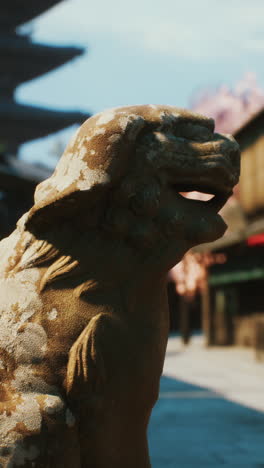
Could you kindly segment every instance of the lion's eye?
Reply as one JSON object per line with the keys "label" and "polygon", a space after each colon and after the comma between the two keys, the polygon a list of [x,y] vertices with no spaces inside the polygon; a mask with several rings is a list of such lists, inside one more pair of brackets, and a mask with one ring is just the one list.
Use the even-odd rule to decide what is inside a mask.
{"label": "lion's eye", "polygon": [[189,123],[183,123],[185,124],[178,125],[177,129],[179,136],[191,141],[203,143],[201,142],[207,142],[212,140],[213,135],[212,131],[205,127],[197,124]]}

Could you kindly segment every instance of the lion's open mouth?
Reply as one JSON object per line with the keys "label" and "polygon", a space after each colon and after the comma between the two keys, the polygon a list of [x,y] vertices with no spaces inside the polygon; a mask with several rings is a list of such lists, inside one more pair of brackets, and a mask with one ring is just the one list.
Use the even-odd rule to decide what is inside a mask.
{"label": "lion's open mouth", "polygon": [[174,192],[176,192],[178,197],[184,198],[188,202],[194,204],[204,204],[212,209],[217,212],[223,207],[232,192],[231,187],[229,191],[225,190],[221,190],[217,188],[207,185],[199,184],[185,183],[183,184],[173,184],[173,188]]}
{"label": "lion's open mouth", "polygon": [[209,193],[196,191],[191,191],[189,192],[178,192],[180,195],[187,199],[191,200],[208,201],[209,201],[214,198],[215,195]]}

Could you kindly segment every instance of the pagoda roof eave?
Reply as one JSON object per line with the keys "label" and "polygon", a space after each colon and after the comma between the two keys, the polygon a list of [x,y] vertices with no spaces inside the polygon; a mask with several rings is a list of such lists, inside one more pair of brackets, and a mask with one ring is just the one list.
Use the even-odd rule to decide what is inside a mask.
{"label": "pagoda roof eave", "polygon": [[6,37],[0,36],[0,58],[2,67],[5,71],[4,75],[0,78],[0,83],[5,84],[4,80],[6,80],[6,85],[16,87],[21,83],[32,79],[42,75],[62,65],[83,54],[84,49],[79,47],[62,47],[46,45],[31,42],[17,36],[8,38]]}
{"label": "pagoda roof eave", "polygon": [[8,190],[13,189],[22,188],[26,190],[32,191],[37,184],[47,178],[52,174],[52,170],[43,166],[39,166],[34,164],[30,164],[20,159],[15,157],[10,156],[5,158],[4,162],[0,162],[0,190],[3,189]]}
{"label": "pagoda roof eave", "polygon": [[29,164],[23,162],[25,161],[17,160],[20,162],[15,167],[7,165],[0,163],[0,190],[16,190],[20,188],[24,190],[32,192],[32,191],[37,184],[51,175],[47,173],[44,177],[43,175],[44,171],[36,166]]}
{"label": "pagoda roof eave", "polygon": [[18,145],[34,139],[43,137],[75,124],[80,124],[85,120],[90,117],[91,114],[75,111],[59,111],[33,106],[22,105],[10,100],[2,100],[0,103],[0,139],[4,144],[10,142]]}
{"label": "pagoda roof eave", "polygon": [[33,19],[62,1],[63,0],[9,0],[8,2],[4,1],[0,3],[0,29],[7,29],[11,30],[22,24],[30,21]]}
{"label": "pagoda roof eave", "polygon": [[50,177],[53,171],[53,170],[45,166],[37,164],[32,164],[25,161],[17,157],[8,155],[4,159],[5,165],[0,164],[0,172],[3,171],[3,166],[7,169],[10,174],[26,181],[30,181],[34,183],[38,183]]}

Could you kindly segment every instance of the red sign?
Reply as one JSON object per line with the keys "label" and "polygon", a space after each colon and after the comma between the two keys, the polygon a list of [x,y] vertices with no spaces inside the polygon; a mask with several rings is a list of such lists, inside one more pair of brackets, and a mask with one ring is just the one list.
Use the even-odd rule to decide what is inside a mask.
{"label": "red sign", "polygon": [[259,233],[261,234],[258,234],[251,236],[247,239],[247,245],[250,246],[264,245],[264,233]]}

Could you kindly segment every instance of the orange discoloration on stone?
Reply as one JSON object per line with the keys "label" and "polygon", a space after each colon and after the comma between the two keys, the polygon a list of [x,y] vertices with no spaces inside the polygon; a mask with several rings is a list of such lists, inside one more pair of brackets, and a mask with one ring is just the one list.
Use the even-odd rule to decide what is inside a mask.
{"label": "orange discoloration on stone", "polygon": [[0,349],[1,368],[0,369],[0,415],[4,413],[9,417],[16,409],[17,405],[21,403],[21,394],[17,393],[14,394],[14,392],[9,383],[14,379],[14,372],[16,368],[16,363],[14,358],[4,349]]}
{"label": "orange discoloration on stone", "polygon": [[14,393],[13,389],[7,386],[3,385],[1,385],[0,390],[0,396],[1,400],[0,405],[0,415],[4,414],[8,417],[15,413],[18,405],[21,404],[22,400],[21,394],[14,394]]}
{"label": "orange discoloration on stone", "polygon": [[25,437],[28,436],[34,435],[35,433],[35,432],[28,429],[26,425],[22,422],[18,422],[14,427],[15,428],[10,429],[7,434],[12,433],[10,432],[15,432],[18,434],[20,434]]}

